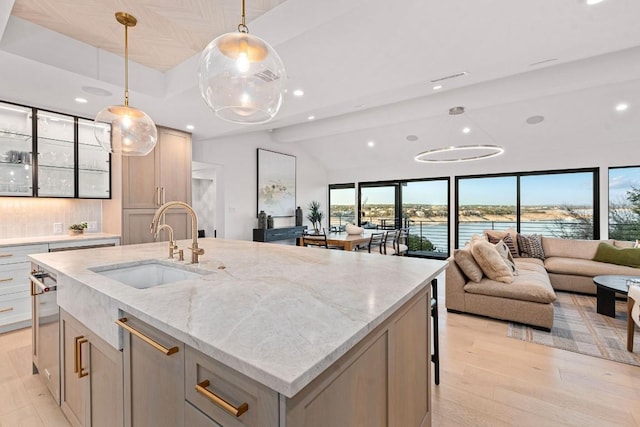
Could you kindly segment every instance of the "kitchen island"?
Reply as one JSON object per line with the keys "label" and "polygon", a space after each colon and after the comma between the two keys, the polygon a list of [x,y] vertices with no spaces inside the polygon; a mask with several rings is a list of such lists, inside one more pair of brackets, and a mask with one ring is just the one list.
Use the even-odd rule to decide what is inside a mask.
{"label": "kitchen island", "polygon": [[[381,419],[370,425],[430,425],[429,372],[429,293],[431,280],[444,271],[447,263],[440,261],[207,238],[199,241],[205,252],[199,264],[183,266],[202,276],[141,289],[103,275],[102,270],[143,264],[167,258],[167,243],[156,243],[95,249],[86,251],[31,255],[33,262],[57,275],[59,305],[63,313],[70,315],[108,345],[127,354],[128,335],[115,323],[118,318],[130,316],[180,342],[197,354],[272,391],[276,395],[273,424],[281,426],[312,425],[313,405],[314,399],[321,402],[311,390],[327,389],[340,383],[340,375],[354,368],[351,374],[356,384],[341,384],[341,396],[331,398],[326,402],[354,399],[367,400],[377,381],[381,381],[384,391],[383,402],[373,402]],[[426,401],[413,422],[399,424],[407,412],[407,401]],[[131,395],[126,390],[128,381],[125,377],[124,418],[130,417]],[[382,359],[361,364],[371,349],[376,349]],[[242,414],[227,425],[242,425]],[[352,420],[372,414],[349,414],[347,419]],[[181,241],[177,244],[188,252],[188,242]],[[422,391],[423,396],[411,395],[414,389]],[[423,371],[427,378],[412,376]],[[369,378],[368,370],[378,370]],[[193,387],[187,385],[187,397]],[[400,361],[406,373],[400,372]]]}

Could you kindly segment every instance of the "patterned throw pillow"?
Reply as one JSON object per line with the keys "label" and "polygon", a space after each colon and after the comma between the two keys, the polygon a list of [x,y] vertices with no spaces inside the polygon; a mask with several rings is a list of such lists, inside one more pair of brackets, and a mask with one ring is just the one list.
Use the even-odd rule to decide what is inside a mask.
{"label": "patterned throw pillow", "polygon": [[542,236],[538,234],[525,235],[519,234],[517,238],[518,244],[520,250],[520,254],[522,257],[537,258],[544,261],[545,257],[544,251],[542,245],[541,238]]}
{"label": "patterned throw pillow", "polygon": [[503,240],[508,245],[512,255],[515,258],[519,257],[519,251],[517,238],[518,232],[512,228],[505,230],[484,230],[484,234],[487,240],[495,245],[498,241]]}

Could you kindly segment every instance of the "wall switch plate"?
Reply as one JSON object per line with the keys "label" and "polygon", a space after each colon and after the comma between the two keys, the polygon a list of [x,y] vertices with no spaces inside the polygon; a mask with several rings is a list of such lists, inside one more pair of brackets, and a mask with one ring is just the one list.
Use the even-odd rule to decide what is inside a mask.
{"label": "wall switch plate", "polygon": [[63,223],[54,223],[53,226],[53,233],[56,234],[62,234],[63,232]]}
{"label": "wall switch plate", "polygon": [[87,226],[88,224],[87,231],[97,231],[97,221],[87,221]]}

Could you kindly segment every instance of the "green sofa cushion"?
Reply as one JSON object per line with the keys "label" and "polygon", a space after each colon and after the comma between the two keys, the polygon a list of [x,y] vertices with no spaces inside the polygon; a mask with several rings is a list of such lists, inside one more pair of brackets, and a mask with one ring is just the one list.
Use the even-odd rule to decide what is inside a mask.
{"label": "green sofa cushion", "polygon": [[617,248],[611,245],[604,243],[600,243],[595,256],[592,260],[596,261],[610,263],[614,264],[640,268],[640,248]]}

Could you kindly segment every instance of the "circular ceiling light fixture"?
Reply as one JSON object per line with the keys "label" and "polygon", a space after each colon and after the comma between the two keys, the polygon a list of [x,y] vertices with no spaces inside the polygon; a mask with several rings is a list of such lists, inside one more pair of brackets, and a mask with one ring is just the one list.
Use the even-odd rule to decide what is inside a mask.
{"label": "circular ceiling light fixture", "polygon": [[117,12],[115,16],[117,21],[125,27],[125,76],[124,105],[114,105],[106,107],[98,113],[94,120],[94,133],[97,140],[104,149],[112,153],[127,156],[145,156],[153,150],[157,142],[157,129],[152,119],[141,110],[129,106],[128,75],[128,28],[137,25],[137,20],[134,16],[124,12]]}
{"label": "circular ceiling light fixture", "polygon": [[625,103],[621,103],[617,105],[616,104],[615,110],[619,112],[623,112],[627,110],[629,107],[629,105]]}
{"label": "circular ceiling light fixture", "polygon": [[[444,136],[445,142],[441,148],[432,149],[424,151],[416,155],[413,159],[419,162],[430,163],[451,163],[469,161],[491,158],[500,155],[504,153],[504,149],[495,143],[494,139],[467,115],[465,115],[465,108],[461,106],[449,108],[449,117],[447,120],[447,129]],[[469,144],[469,142],[477,142],[473,144]],[[473,134],[470,129],[474,129]],[[489,143],[484,143],[483,139]]]}
{"label": "circular ceiling light fixture", "polygon": [[416,141],[419,139],[418,136],[411,134],[406,136],[406,140],[411,142]]}
{"label": "circular ceiling light fixture", "polygon": [[504,153],[504,149],[496,145],[468,145],[466,146],[456,146],[440,148],[425,151],[416,155],[414,159],[419,162],[430,163],[451,163],[469,161],[491,158],[500,155]]}
{"label": "circular ceiling light fixture", "polygon": [[219,118],[233,123],[256,124],[268,122],[274,118],[282,105],[286,74],[284,64],[275,50],[263,40],[250,34],[245,22],[245,1],[242,0],[242,19],[237,32],[224,34],[211,41],[201,54],[198,69],[198,77],[201,96]]}

